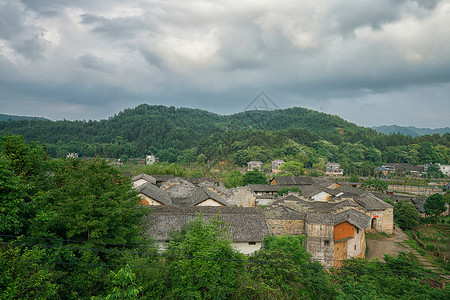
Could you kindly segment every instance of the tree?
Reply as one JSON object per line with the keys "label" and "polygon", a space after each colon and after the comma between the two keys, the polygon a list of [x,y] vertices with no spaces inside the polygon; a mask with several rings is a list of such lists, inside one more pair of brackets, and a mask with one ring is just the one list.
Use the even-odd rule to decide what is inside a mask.
{"label": "tree", "polygon": [[79,297],[83,298],[93,294],[105,287],[104,275],[109,270],[101,265],[122,263],[121,249],[128,251],[132,250],[134,246],[129,245],[140,245],[143,241],[140,235],[142,230],[141,219],[146,214],[147,208],[139,205],[140,199],[132,189],[131,181],[121,175],[120,171],[103,160],[97,159],[89,161],[78,159],[70,159],[62,162],[54,169],[53,183],[51,189],[39,193],[34,200],[39,210],[31,225],[31,235],[36,238],[35,243],[40,243],[44,240],[52,244],[50,255],[54,261],[61,262],[57,269],[68,273],[62,280],[61,297],[70,299]]}
{"label": "tree", "polygon": [[256,169],[252,170],[254,171],[248,171],[243,175],[242,184],[245,186],[249,184],[267,184],[267,181],[266,177],[263,173]]}
{"label": "tree", "polygon": [[167,256],[169,261],[169,266],[170,296],[174,298],[182,297],[188,299],[227,299],[235,292],[238,286],[238,278],[244,271],[244,265],[245,257],[232,247],[230,235],[227,230],[227,226],[218,217],[212,220],[205,220],[199,216],[190,222],[180,231],[173,234],[168,244]]}
{"label": "tree", "polygon": [[[324,271],[323,267],[319,262],[312,259],[311,255],[306,250],[304,246],[304,236],[292,236],[284,235],[282,236],[269,236],[265,237],[262,244],[262,248],[248,259],[247,267],[253,280],[260,284],[264,290],[262,292],[271,298],[319,299],[332,299],[335,292],[327,275]],[[278,293],[272,293],[274,291],[278,291]]]}
{"label": "tree", "polygon": [[133,299],[137,299],[138,295],[140,291],[140,287],[137,287],[135,281],[135,276],[128,265],[124,266],[126,267],[120,269],[117,273],[111,272],[110,276],[112,280],[112,291],[105,297],[92,297],[91,300],[111,300],[118,299],[123,300],[128,299],[132,300]]}
{"label": "tree", "polygon": [[446,209],[444,198],[441,194],[433,194],[426,198],[426,200],[424,204],[424,208],[427,215],[431,215],[436,217],[436,222],[438,218]]}
{"label": "tree", "polygon": [[278,196],[281,196],[290,192],[292,192],[301,193],[302,191],[297,187],[288,187],[280,189],[277,193]]}
{"label": "tree", "polygon": [[[16,246],[14,242],[13,244],[3,245],[0,249],[0,299],[60,299],[59,294],[60,286],[58,282],[64,273],[56,271],[52,264],[44,263],[48,258],[48,250],[37,247],[30,248],[22,246]],[[15,243],[20,243],[25,242],[20,240]]]}
{"label": "tree", "polygon": [[394,207],[394,220],[397,225],[403,229],[412,229],[416,228],[419,224],[420,217],[418,212],[414,205],[409,202],[402,202],[404,201],[397,203]]}
{"label": "tree", "polygon": [[426,176],[429,178],[443,178],[444,176],[444,175],[441,171],[439,167],[439,165],[433,164],[427,168]]}
{"label": "tree", "polygon": [[305,169],[302,163],[295,161],[289,161],[280,166],[279,170],[282,171],[286,172],[287,174],[291,174],[294,176],[298,176],[304,174],[305,170]]}
{"label": "tree", "polygon": [[388,184],[385,182],[379,179],[374,179],[372,180],[366,180],[361,186],[362,188],[366,188],[380,192],[385,192],[388,188]]}
{"label": "tree", "polygon": [[234,170],[230,172],[225,181],[225,186],[228,188],[233,188],[238,186],[242,186],[243,182],[243,177],[242,173],[238,170]]}
{"label": "tree", "polygon": [[28,197],[29,185],[26,184],[21,176],[17,176],[14,172],[9,159],[0,153],[0,229],[0,234],[11,234],[16,235],[20,233],[25,221],[21,208],[23,208],[24,202],[24,198]]}

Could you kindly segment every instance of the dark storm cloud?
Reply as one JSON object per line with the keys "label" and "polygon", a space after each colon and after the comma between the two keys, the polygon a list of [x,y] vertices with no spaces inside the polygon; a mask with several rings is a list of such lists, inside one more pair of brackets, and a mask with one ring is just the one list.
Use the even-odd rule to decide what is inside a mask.
{"label": "dark storm cloud", "polygon": [[[6,110],[25,108],[51,118],[105,118],[122,109],[143,103],[198,107],[221,113],[239,112],[261,91],[268,93],[281,108],[294,105],[317,109],[322,106],[331,109],[350,120],[374,122],[373,110],[378,113],[377,122],[381,120],[379,112],[389,104],[390,111],[407,113],[418,117],[414,110],[423,112],[423,122],[448,123],[443,116],[430,117],[435,106],[444,114],[450,110],[450,104],[443,100],[450,90],[450,40],[450,0],[399,0],[361,1],[333,0],[302,1],[288,0],[278,3],[270,1],[233,1],[131,0],[0,0],[0,103]],[[428,106],[421,103],[428,92]],[[407,111],[404,107],[407,99],[411,99]]]}

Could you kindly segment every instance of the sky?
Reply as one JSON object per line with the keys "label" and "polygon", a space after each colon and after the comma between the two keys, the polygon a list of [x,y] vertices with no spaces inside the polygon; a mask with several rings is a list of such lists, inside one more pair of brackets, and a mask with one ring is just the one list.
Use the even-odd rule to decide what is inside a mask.
{"label": "sky", "polygon": [[434,128],[450,126],[450,0],[360,0],[356,1],[340,0],[242,0],[238,1],[222,0],[195,1],[187,0],[0,0],[0,113],[44,117],[54,120],[105,119],[125,109],[143,104],[198,108],[222,114],[237,113],[249,108],[261,91],[268,96],[273,108],[303,107],[335,115],[362,126],[397,125]]}

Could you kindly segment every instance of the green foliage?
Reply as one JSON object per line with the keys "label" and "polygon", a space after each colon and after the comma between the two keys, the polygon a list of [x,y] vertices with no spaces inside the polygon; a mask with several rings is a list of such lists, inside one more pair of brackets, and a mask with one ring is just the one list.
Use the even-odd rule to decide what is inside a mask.
{"label": "green foliage", "polygon": [[[32,236],[37,238],[36,242],[42,243],[42,238],[51,238],[53,247],[50,254],[53,260],[60,263],[57,268],[65,271],[69,274],[64,278],[60,294],[65,298],[81,298],[86,297],[105,287],[106,283],[103,279],[108,270],[100,265],[105,264],[115,264],[122,261],[122,257],[117,250],[129,248],[115,244],[138,244],[142,242],[140,235],[141,230],[141,217],[145,214],[146,208],[138,205],[140,200],[131,189],[131,184],[129,179],[122,176],[119,170],[98,159],[89,161],[77,159],[62,161],[54,171],[53,183],[50,189],[38,193],[34,200],[39,209],[31,225],[30,232]],[[106,251],[96,251],[97,247],[106,248]],[[83,242],[82,246],[78,243],[74,244],[68,240]]]}
{"label": "green foliage", "polygon": [[360,182],[360,177],[356,175],[351,175],[349,178],[349,182]]}
{"label": "green foliage", "polygon": [[424,274],[424,270],[413,263],[409,257],[404,253],[400,253],[396,258],[388,255],[384,257],[386,263],[382,263],[378,261],[368,261],[358,258],[354,258],[349,260],[345,260],[341,268],[335,271],[335,279],[339,285],[339,296],[335,299],[439,299],[445,299],[448,295],[448,288],[444,290],[431,288],[427,283],[422,281],[420,274]]}
{"label": "green foliage", "polygon": [[60,298],[58,293],[60,288],[59,281],[64,273],[58,272],[51,264],[41,263],[41,260],[45,262],[48,258],[48,254],[46,250],[42,250],[37,247],[30,248],[26,247],[17,247],[13,244],[0,247],[0,299],[56,299]]}
{"label": "green foliage", "polygon": [[427,168],[426,177],[431,178],[443,178],[444,176],[444,175],[440,170],[439,166],[435,164],[432,164]]}
{"label": "green foliage", "polygon": [[24,199],[28,196],[27,194],[30,188],[25,182],[22,177],[15,174],[10,161],[4,154],[0,153],[0,234],[19,234],[24,222],[25,222],[24,217],[21,213],[21,209],[24,204]]}
{"label": "green foliage", "polygon": [[424,208],[427,215],[431,215],[436,217],[436,218],[446,210],[445,203],[443,196],[440,194],[433,194],[426,198],[426,200],[424,204]]}
{"label": "green foliage", "polygon": [[126,267],[120,269],[117,273],[111,271],[112,285],[112,291],[105,297],[92,297],[91,300],[100,300],[105,299],[103,300],[126,299],[137,299],[140,291],[140,288],[136,286],[135,280],[135,276],[128,265],[124,266]]}
{"label": "green foliage", "polygon": [[242,184],[245,186],[249,184],[268,184],[266,176],[260,171],[256,169],[252,170],[254,171],[247,171],[243,176],[242,180]]}
{"label": "green foliage", "polygon": [[420,217],[418,212],[414,205],[409,202],[405,202],[401,201],[403,202],[398,202],[394,207],[394,220],[397,225],[403,229],[412,229],[416,228],[419,224],[420,220]]}
{"label": "green foliage", "polygon": [[304,174],[305,170],[304,166],[302,163],[295,161],[288,161],[281,165],[279,169],[282,172],[287,172],[285,173],[294,176],[299,176]]}
{"label": "green foliage", "polygon": [[181,232],[173,234],[171,241],[169,241],[167,253],[168,258],[170,289],[170,298],[178,298],[182,295],[184,298],[195,299],[227,299],[235,292],[238,286],[238,277],[245,270],[244,265],[245,257],[232,247],[230,238],[225,224],[218,218],[206,221],[200,216],[187,224]]}
{"label": "green foliage", "polygon": [[372,180],[368,180],[364,181],[361,185],[362,188],[366,188],[379,192],[384,192],[387,190],[388,186],[387,182],[383,181],[379,179],[374,179]]}
{"label": "green foliage", "polygon": [[249,257],[247,267],[253,280],[259,283],[267,291],[277,290],[280,292],[274,294],[285,294],[288,298],[323,299],[332,299],[335,292],[327,275],[323,270],[323,266],[318,262],[311,259],[311,255],[304,249],[304,236],[285,236],[268,236],[264,239],[262,248],[255,254]]}
{"label": "green foliage", "polygon": [[297,187],[288,187],[280,189],[277,193],[278,196],[281,196],[290,192],[292,192],[301,193],[302,191]]}
{"label": "green foliage", "polygon": [[225,180],[225,186],[228,188],[232,188],[240,186],[244,185],[243,184],[243,174],[238,170],[234,170],[230,172]]}

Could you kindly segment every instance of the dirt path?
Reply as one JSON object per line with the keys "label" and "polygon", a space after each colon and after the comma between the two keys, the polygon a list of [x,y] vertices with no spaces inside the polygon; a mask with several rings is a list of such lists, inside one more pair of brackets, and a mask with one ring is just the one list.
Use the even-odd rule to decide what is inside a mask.
{"label": "dirt path", "polygon": [[397,256],[399,252],[403,251],[406,252],[410,252],[410,249],[402,247],[398,243],[403,241],[407,239],[407,236],[400,230],[396,228],[394,231],[394,236],[389,238],[385,238],[378,240],[367,239],[368,252],[366,257],[368,261],[374,258],[378,258],[380,261],[384,261],[384,254],[389,254],[393,256]]}
{"label": "dirt path", "polygon": [[[419,261],[420,265],[424,268],[439,273],[431,263],[419,253],[408,245],[404,243],[405,247],[399,245],[399,242],[402,242],[408,239],[408,237],[401,229],[397,228],[394,231],[394,236],[389,238],[385,238],[378,240],[367,239],[368,250],[366,258],[370,260],[374,258],[378,258],[379,260],[384,262],[384,254],[389,254],[395,256],[400,252],[412,253]],[[448,280],[450,279],[450,276],[442,275],[442,277]]]}

